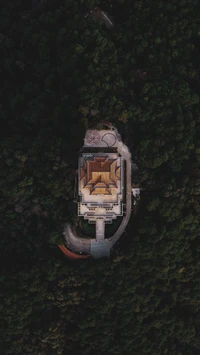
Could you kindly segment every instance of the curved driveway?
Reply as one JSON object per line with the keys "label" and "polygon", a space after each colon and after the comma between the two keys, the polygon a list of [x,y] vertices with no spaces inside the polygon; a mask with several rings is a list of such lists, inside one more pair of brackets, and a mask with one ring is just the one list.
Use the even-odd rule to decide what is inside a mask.
{"label": "curved driveway", "polygon": [[91,252],[91,239],[88,239],[79,237],[73,233],[71,227],[68,222],[66,224],[64,228],[64,236],[66,241],[66,245],[72,250],[75,252],[84,252],[82,253],[90,254]]}
{"label": "curved driveway", "polygon": [[[125,145],[121,146],[123,147],[118,146],[118,151],[124,159],[126,162],[126,214],[123,219],[122,222],[113,237],[109,238],[109,241],[111,245],[111,247],[115,244],[121,235],[124,231],[129,221],[131,213],[132,198],[131,181],[131,154],[128,149]],[[127,150],[124,150],[124,148],[127,148]]]}
{"label": "curved driveway", "polygon": [[89,257],[91,256],[89,255],[80,255],[73,252],[67,248],[66,247],[65,245],[58,245],[59,247],[62,251],[68,258],[77,260],[80,259],[85,259]]}

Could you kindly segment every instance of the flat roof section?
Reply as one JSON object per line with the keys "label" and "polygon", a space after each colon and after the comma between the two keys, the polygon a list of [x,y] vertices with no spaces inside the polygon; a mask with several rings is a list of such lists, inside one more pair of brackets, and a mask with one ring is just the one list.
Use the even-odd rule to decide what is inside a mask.
{"label": "flat roof section", "polygon": [[[98,208],[98,205],[93,208],[92,208],[87,205],[79,203],[78,208],[78,215],[81,216],[85,216],[85,218],[88,216],[95,216],[93,217],[103,216],[105,217],[112,216],[112,218],[116,218],[116,216],[122,216],[123,214],[123,205],[120,200],[118,204],[115,204],[110,207],[111,208],[104,207],[104,204],[100,209],[100,205]],[[90,213],[90,215],[87,214]]]}
{"label": "flat roof section", "polygon": [[99,130],[101,131],[95,130],[87,130],[87,132],[84,141],[84,147],[117,147],[118,145],[118,139],[114,130]]}

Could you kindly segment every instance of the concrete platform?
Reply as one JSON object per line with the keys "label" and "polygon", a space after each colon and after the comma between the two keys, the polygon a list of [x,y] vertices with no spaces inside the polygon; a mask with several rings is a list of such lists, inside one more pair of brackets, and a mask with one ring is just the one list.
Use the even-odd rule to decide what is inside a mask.
{"label": "concrete platform", "polygon": [[94,240],[96,241],[91,241],[91,253],[92,257],[97,258],[106,257],[110,257],[110,248],[111,246],[109,242],[104,240],[105,241],[98,241]]}
{"label": "concrete platform", "polygon": [[114,130],[99,130],[101,131],[95,130],[87,130],[86,136],[84,140],[84,147],[93,147],[97,148],[98,147],[117,147],[118,145],[118,138]]}

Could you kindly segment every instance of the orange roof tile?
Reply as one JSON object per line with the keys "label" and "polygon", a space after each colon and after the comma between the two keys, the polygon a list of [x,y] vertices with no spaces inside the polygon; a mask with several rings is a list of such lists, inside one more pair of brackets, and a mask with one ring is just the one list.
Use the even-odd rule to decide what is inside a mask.
{"label": "orange roof tile", "polygon": [[117,184],[116,180],[120,180],[120,168],[116,168],[117,159],[109,159],[109,157],[95,157],[92,161],[90,160],[84,161],[84,166],[81,170],[81,179],[85,179],[85,188],[90,188],[90,194],[110,194],[112,193],[108,190],[109,186],[113,188],[117,188]]}

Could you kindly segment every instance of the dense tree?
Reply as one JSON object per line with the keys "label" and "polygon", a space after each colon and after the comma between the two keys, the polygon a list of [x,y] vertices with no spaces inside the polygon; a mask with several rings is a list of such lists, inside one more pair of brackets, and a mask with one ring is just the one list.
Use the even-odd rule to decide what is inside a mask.
{"label": "dense tree", "polygon": [[[73,355],[92,354],[102,355],[113,354],[154,354],[195,355],[200,352],[199,332],[200,326],[200,261],[199,222],[200,202],[199,135],[200,131],[199,86],[200,71],[199,60],[199,4],[198,0],[143,1],[118,1],[81,0],[26,2],[22,0],[3,4],[0,13],[0,46],[2,54],[0,59],[1,87],[0,173],[0,235],[1,259],[0,296],[1,354]],[[67,221],[78,224],[74,200],[74,188],[78,154],[86,129],[93,127],[102,120],[110,121],[117,127],[130,148],[140,171],[140,182],[143,189],[136,213],[132,215],[128,228],[113,251],[110,259],[73,261],[64,258],[57,246],[62,242],[63,225]],[[101,23],[86,15],[96,5],[114,17],[115,28],[109,30]],[[92,233],[92,227],[85,225],[82,232]]]}

